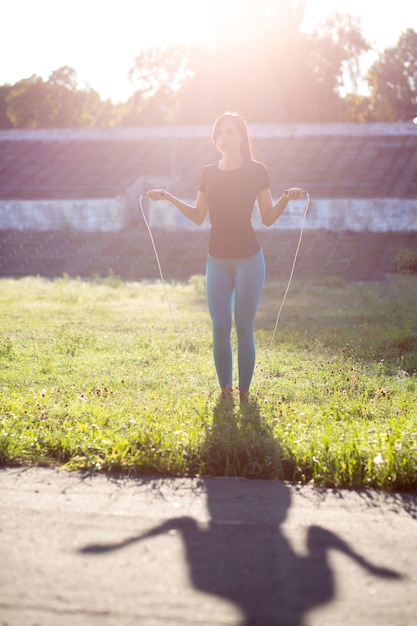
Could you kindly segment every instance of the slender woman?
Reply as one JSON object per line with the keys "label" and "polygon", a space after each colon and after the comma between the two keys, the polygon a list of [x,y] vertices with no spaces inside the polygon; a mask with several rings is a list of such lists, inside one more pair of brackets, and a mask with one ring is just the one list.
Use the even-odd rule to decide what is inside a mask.
{"label": "slender woman", "polygon": [[263,225],[270,226],[279,218],[290,200],[300,198],[304,192],[301,188],[290,188],[283,193],[277,202],[273,203],[267,166],[253,158],[247,126],[242,116],[236,113],[225,113],[215,121],[211,139],[221,155],[220,160],[205,167],[202,173],[195,206],[188,205],[164,189],[151,189],[146,195],[153,200],[167,200],[184,215],[200,226],[209,215],[210,227],[206,273],[206,284],[208,308],[212,320],[214,361],[222,395],[225,399],[233,397],[232,357],[231,335],[233,311],[237,338],[238,356],[238,384],[240,399],[247,400],[255,364],[254,321],[265,277],[265,267],[264,256],[252,224],[252,212],[257,199]]}

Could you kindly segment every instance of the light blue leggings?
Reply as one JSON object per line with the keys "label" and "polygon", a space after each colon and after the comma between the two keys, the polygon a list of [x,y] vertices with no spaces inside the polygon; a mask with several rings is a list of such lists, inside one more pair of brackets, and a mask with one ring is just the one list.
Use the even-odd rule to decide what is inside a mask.
{"label": "light blue leggings", "polygon": [[239,390],[248,391],[252,379],[255,363],[254,321],[265,278],[265,267],[264,256],[261,249],[256,255],[242,259],[225,259],[209,256],[207,261],[206,276],[207,301],[213,329],[213,349],[214,361],[220,386],[223,390],[227,386],[232,386],[232,358],[231,335],[233,301],[238,350],[238,362]]}

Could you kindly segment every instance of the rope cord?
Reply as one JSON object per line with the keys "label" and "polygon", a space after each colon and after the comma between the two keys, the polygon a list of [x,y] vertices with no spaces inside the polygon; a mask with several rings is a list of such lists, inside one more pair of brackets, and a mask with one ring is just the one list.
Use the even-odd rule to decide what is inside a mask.
{"label": "rope cord", "polygon": [[274,328],[270,342],[268,352],[271,350],[275,337],[278,325],[283,307],[290,288],[294,273],[296,263],[298,256],[301,243],[303,235],[304,227],[305,222],[308,211],[310,198],[308,193],[305,191],[307,198],[306,203],[301,226],[300,233],[295,253],[291,270],[288,282],[277,316]]}
{"label": "rope cord", "polygon": [[[309,207],[310,198],[309,194],[305,192],[307,198],[304,211],[299,237],[294,257],[290,274],[284,294],[281,304],[279,308],[274,327],[270,342],[265,355],[265,359],[267,360],[272,349],[282,311],[291,285],[299,252],[300,247],[303,235],[305,222]],[[256,389],[256,396],[258,395],[265,375],[260,380]]]}
{"label": "rope cord", "polygon": [[[292,281],[303,235],[305,222],[309,208],[310,198],[309,194],[305,192],[307,198],[306,201],[300,232],[292,265],[290,274],[284,294],[281,304],[279,308],[270,342],[266,354],[266,358],[268,358],[272,348],[275,338],[280,318]],[[154,240],[151,229],[146,217],[141,198],[147,194],[141,194],[140,199],[140,207],[143,219],[149,234],[152,245],[157,263],[162,284],[163,284],[165,295],[171,316],[175,324],[177,324],[168,295],[159,257]],[[258,395],[262,380],[260,381],[255,394]]]}
{"label": "rope cord", "polygon": [[159,257],[154,240],[150,226],[146,217],[142,202],[142,197],[147,195],[145,194],[141,194],[139,203],[143,219],[149,234],[152,245],[157,263],[161,280],[164,290],[165,295],[168,305],[170,313],[172,319],[175,324],[177,323],[176,321],[168,294],[160,262]]}

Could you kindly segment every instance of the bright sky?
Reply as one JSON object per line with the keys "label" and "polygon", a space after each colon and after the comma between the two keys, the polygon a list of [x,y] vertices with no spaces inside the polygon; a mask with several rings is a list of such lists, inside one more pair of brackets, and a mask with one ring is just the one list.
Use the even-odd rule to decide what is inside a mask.
{"label": "bright sky", "polygon": [[[172,41],[198,41],[209,42],[213,37],[213,24],[210,0],[9,0],[1,10],[2,30],[0,41],[0,84],[11,84],[35,74],[47,79],[51,72],[66,64],[75,69],[80,83],[87,83],[105,98],[124,100],[131,94],[131,86],[127,79],[127,73],[132,68],[135,56],[144,48]],[[334,11],[360,16],[363,33],[379,50],[396,44],[401,33],[407,28],[417,31],[417,3],[409,0],[395,0],[384,7],[369,0],[308,0],[307,20],[310,25],[323,20]]]}

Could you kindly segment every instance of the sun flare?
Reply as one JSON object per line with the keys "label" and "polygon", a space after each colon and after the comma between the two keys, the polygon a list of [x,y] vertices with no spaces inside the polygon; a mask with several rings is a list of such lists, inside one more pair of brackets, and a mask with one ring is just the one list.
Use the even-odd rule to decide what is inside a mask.
{"label": "sun flare", "polygon": [[[127,99],[133,90],[127,76],[141,50],[171,43],[215,43],[219,35],[228,38],[232,44],[237,38],[242,42],[265,14],[273,16],[279,10],[281,19],[285,19],[283,11],[291,5],[290,0],[105,0],[77,0],[57,2],[53,0],[12,0],[3,11],[3,27],[0,42],[0,56],[8,60],[0,69],[0,84],[11,84],[34,75],[47,79],[53,71],[65,65],[75,69],[80,83],[87,83],[105,98],[111,97],[114,101]],[[407,27],[417,31],[417,4],[404,0],[397,0],[395,4],[376,9],[373,5],[362,0],[307,0],[306,7],[305,26],[307,30],[313,29],[318,22],[324,22],[330,13],[338,12],[359,17],[364,35],[379,49],[396,44],[400,35]],[[297,0],[291,0],[294,5],[298,4]]]}

